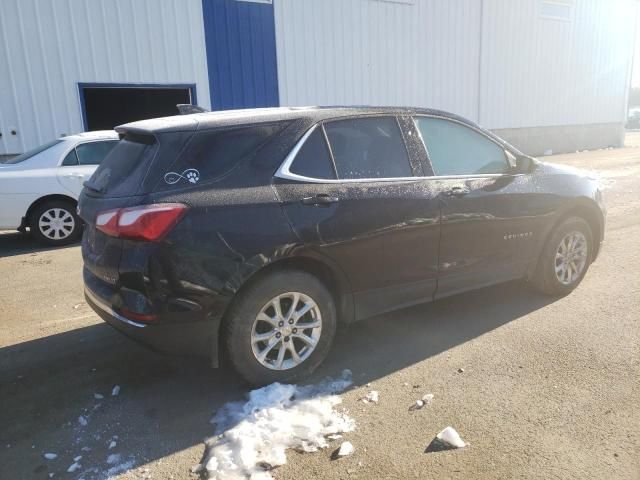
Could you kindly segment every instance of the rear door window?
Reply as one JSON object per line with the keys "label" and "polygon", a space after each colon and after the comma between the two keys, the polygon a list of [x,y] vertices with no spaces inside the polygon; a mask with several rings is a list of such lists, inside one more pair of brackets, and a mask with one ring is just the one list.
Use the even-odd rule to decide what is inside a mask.
{"label": "rear door window", "polygon": [[407,152],[398,123],[395,117],[375,117],[373,118],[362,118],[332,121],[325,124],[325,129],[330,145],[339,179],[363,179],[411,177],[413,173]]}
{"label": "rear door window", "polygon": [[112,141],[100,141],[80,144],[76,146],[76,149],[79,165],[99,165],[118,142],[114,140]]}
{"label": "rear door window", "polygon": [[306,140],[297,154],[289,170],[294,174],[317,179],[336,179],[336,175],[332,160],[321,127],[317,127]]}
{"label": "rear door window", "polygon": [[485,136],[466,126],[446,119],[430,117],[416,117],[415,121],[419,131],[425,143],[435,175],[441,176],[454,175],[499,174],[507,172],[508,166],[505,152],[503,148]]}
{"label": "rear door window", "polygon": [[6,164],[17,164],[29,159],[60,143],[63,140],[56,139],[35,148],[20,155],[4,161],[0,162]]}

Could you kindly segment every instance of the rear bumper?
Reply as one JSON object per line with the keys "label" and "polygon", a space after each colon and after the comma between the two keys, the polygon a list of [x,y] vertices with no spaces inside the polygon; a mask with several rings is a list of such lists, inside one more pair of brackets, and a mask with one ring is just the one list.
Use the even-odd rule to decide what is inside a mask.
{"label": "rear bumper", "polygon": [[106,299],[101,297],[85,285],[85,298],[88,304],[103,320],[122,333],[134,340],[158,352],[170,354],[209,356],[213,366],[217,366],[218,354],[218,343],[217,334],[220,321],[215,319],[180,323],[148,324],[140,323],[127,318],[114,310]]}

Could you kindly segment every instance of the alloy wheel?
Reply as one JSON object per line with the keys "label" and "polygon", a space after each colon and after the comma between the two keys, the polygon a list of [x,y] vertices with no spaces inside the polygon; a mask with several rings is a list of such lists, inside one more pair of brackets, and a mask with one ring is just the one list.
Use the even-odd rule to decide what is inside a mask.
{"label": "alloy wheel", "polygon": [[310,296],[297,292],[286,292],[275,297],[262,307],[253,324],[251,335],[251,348],[256,359],[262,365],[273,370],[286,370],[296,367],[307,359],[314,351],[320,339],[322,328],[322,319],[320,310],[316,302]]}
{"label": "alloy wheel", "polygon": [[578,231],[574,231],[565,235],[561,241],[556,251],[555,260],[555,273],[558,281],[564,285],[570,285],[579,279],[584,270],[587,263],[588,253],[588,245],[584,234]]}
{"label": "alloy wheel", "polygon": [[63,240],[70,236],[74,230],[75,226],[75,220],[73,216],[69,211],[62,208],[52,208],[43,212],[38,221],[38,228],[44,237],[54,240]]}

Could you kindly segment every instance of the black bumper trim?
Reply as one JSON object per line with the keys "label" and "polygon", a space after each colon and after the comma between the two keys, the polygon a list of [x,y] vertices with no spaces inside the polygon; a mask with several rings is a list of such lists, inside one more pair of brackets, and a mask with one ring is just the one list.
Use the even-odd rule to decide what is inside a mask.
{"label": "black bumper trim", "polygon": [[145,328],[147,325],[135,322],[123,316],[115,311],[87,287],[85,285],[85,294],[91,301],[94,305],[115,319],[137,328]]}
{"label": "black bumper trim", "polygon": [[85,286],[85,297],[88,304],[105,322],[126,336],[139,343],[143,344],[157,352],[168,354],[204,356],[210,358],[213,366],[217,366],[218,344],[218,333],[220,318],[208,318],[201,321],[178,323],[142,324],[128,319],[117,312],[109,305],[107,301]]}

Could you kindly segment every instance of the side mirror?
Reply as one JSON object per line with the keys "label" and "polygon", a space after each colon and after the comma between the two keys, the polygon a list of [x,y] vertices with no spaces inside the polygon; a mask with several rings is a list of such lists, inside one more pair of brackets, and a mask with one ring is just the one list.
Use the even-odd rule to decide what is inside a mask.
{"label": "side mirror", "polygon": [[530,157],[526,155],[521,155],[515,156],[510,152],[505,150],[505,155],[509,166],[509,170],[514,173],[530,173],[534,164],[534,160]]}

